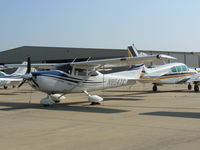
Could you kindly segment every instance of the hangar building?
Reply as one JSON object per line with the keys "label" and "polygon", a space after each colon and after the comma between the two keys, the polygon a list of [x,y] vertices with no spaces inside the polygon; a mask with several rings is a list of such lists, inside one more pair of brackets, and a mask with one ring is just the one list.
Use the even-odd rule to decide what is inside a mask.
{"label": "hangar building", "polygon": [[[20,63],[26,60],[28,58],[26,57],[31,57],[32,62],[52,63],[59,62],[72,62],[75,58],[76,60],[74,61],[81,61],[89,59],[91,60],[98,59],[112,58],[121,57],[127,57],[128,55],[128,50],[126,49],[109,49],[87,48],[82,48],[60,47],[52,47],[30,46],[22,46],[24,47],[20,47],[0,52],[0,64],[13,63]],[[177,62],[182,62],[186,64],[190,67],[200,67],[200,56],[196,56],[191,54],[188,52],[175,52],[167,51],[145,50],[139,50],[139,52],[141,52],[149,54],[166,54],[178,58]],[[155,62],[148,64],[150,65],[159,64],[162,62]]]}

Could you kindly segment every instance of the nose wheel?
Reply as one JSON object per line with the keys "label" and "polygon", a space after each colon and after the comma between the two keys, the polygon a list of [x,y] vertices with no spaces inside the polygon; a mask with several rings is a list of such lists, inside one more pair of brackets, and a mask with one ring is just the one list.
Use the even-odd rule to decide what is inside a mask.
{"label": "nose wheel", "polygon": [[152,89],[155,93],[158,89],[157,90],[157,85],[155,83]]}

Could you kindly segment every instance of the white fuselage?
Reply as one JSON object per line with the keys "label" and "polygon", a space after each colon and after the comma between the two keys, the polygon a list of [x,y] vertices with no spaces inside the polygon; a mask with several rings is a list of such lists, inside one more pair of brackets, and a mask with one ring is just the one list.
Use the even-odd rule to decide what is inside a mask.
{"label": "white fuselage", "polygon": [[[33,72],[32,75],[32,80],[34,80],[38,85],[39,86],[35,86],[34,82],[28,82],[36,89],[49,94],[60,93],[77,93],[85,91],[92,91],[109,88],[117,87],[132,84],[134,84],[136,81],[134,77],[134,73],[130,71],[125,71],[120,74],[121,73],[101,74],[100,72],[96,72],[96,75],[87,77],[85,76],[77,76],[71,75],[61,71],[55,70],[56,71],[39,72]],[[141,66],[141,69],[137,71],[138,77],[136,78],[139,78],[142,68]],[[133,75],[132,79],[129,75]]]}
{"label": "white fuselage", "polygon": [[9,76],[4,76],[6,77],[0,77],[0,86],[16,85],[18,85],[22,80],[22,78]]}
{"label": "white fuselage", "polygon": [[154,83],[162,85],[163,84],[173,84],[186,83],[186,81],[190,79],[193,75],[197,73],[198,72],[193,69],[189,69],[185,64],[181,63],[172,63],[170,64],[162,65],[158,67],[154,68],[147,69],[144,71],[146,71],[141,77],[141,78],[140,82],[145,83]]}

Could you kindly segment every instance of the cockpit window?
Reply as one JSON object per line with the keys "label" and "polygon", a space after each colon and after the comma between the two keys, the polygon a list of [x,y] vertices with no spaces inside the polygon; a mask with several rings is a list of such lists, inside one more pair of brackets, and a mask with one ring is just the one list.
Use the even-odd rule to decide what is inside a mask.
{"label": "cockpit window", "polygon": [[173,72],[177,72],[176,67],[172,67],[171,70]]}
{"label": "cockpit window", "polygon": [[72,67],[69,65],[61,65],[63,66],[59,66],[55,69],[60,70],[69,74],[73,73],[72,72]]}
{"label": "cockpit window", "polygon": [[182,70],[182,66],[177,66],[176,69],[177,67],[177,72],[181,72]]}
{"label": "cockpit window", "polygon": [[183,65],[181,66],[176,66],[171,68],[171,71],[174,72],[179,72],[188,71],[188,67]]}
{"label": "cockpit window", "polygon": [[188,70],[187,66],[182,66],[182,71],[188,71]]}
{"label": "cockpit window", "polygon": [[87,70],[81,69],[77,69],[76,67],[75,71],[75,75],[78,76],[87,76]]}

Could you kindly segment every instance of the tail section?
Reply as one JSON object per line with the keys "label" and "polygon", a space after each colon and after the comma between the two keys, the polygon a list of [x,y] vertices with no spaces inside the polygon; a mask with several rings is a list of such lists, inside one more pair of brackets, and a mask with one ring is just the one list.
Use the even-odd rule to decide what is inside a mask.
{"label": "tail section", "polygon": [[[134,45],[134,43],[132,46],[128,46],[128,56],[131,57],[137,57],[141,55],[142,54],[139,54],[137,49]],[[144,66],[143,67],[143,68],[142,72],[147,73],[148,73],[148,68],[144,65],[146,64],[139,64]],[[133,68],[136,66],[136,65],[132,66],[128,69]],[[144,55],[144,54],[143,53],[143,55]]]}
{"label": "tail section", "polygon": [[134,43],[132,46],[128,46],[128,56],[131,57],[135,57],[139,56],[139,54],[135,46],[134,47]]}
{"label": "tail section", "polygon": [[[25,67],[19,67],[12,75],[16,76],[17,75],[22,75],[26,74],[27,70],[27,68]],[[26,65],[28,63],[26,62],[21,63]]]}

